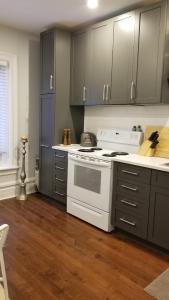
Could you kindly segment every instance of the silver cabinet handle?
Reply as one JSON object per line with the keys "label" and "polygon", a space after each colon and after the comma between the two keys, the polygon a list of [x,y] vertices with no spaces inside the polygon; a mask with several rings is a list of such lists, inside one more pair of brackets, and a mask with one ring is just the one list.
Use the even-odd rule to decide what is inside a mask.
{"label": "silver cabinet handle", "polygon": [[125,200],[120,200],[121,203],[134,207],[137,207],[137,205],[133,203],[129,202]]}
{"label": "silver cabinet handle", "polygon": [[53,90],[53,75],[51,73],[50,78],[50,90]]}
{"label": "silver cabinet handle", "polygon": [[129,187],[125,185],[121,185],[121,187],[132,191],[137,191],[137,188],[135,188]]}
{"label": "silver cabinet handle", "polygon": [[83,87],[83,102],[86,102],[86,93],[87,89],[84,85]]}
{"label": "silver cabinet handle", "polygon": [[103,90],[103,103],[105,101],[105,97],[106,89],[106,85],[104,83]]}
{"label": "silver cabinet handle", "polygon": [[110,87],[107,83],[106,90],[106,102],[110,101],[109,100],[109,95],[110,97],[109,90],[110,92]]}
{"label": "silver cabinet handle", "polygon": [[135,227],[136,225],[136,223],[132,222],[129,221],[124,218],[120,218],[120,221],[127,224],[132,226]]}
{"label": "silver cabinet handle", "polygon": [[61,155],[56,155],[55,153],[55,157],[60,158],[65,158],[65,156]]}
{"label": "silver cabinet handle", "polygon": [[64,183],[65,181],[59,178],[55,177],[56,180],[60,182]]}
{"label": "silver cabinet handle", "polygon": [[132,80],[131,86],[130,97],[131,101],[134,101],[136,97],[135,86],[134,80],[133,82]]}
{"label": "silver cabinet handle", "polygon": [[128,170],[122,170],[122,172],[128,174],[132,175],[137,176],[140,174],[136,172],[126,171]]}
{"label": "silver cabinet handle", "polygon": [[40,147],[49,148],[49,146],[42,144],[41,143]]}
{"label": "silver cabinet handle", "polygon": [[55,169],[64,170],[66,169],[62,167],[60,167],[55,165]]}
{"label": "silver cabinet handle", "polygon": [[66,195],[55,191],[54,192],[54,193],[60,196],[64,197]]}

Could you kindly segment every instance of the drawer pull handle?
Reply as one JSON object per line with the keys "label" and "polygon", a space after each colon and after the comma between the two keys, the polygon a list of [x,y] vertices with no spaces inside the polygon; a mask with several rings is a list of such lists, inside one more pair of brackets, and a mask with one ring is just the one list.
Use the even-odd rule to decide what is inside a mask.
{"label": "drawer pull handle", "polygon": [[63,197],[66,195],[55,191],[55,195],[56,194]]}
{"label": "drawer pull handle", "polygon": [[135,188],[129,187],[125,185],[121,185],[122,188],[127,189],[133,191],[135,191],[136,193],[137,189],[138,188]]}
{"label": "drawer pull handle", "polygon": [[56,155],[55,153],[55,157],[59,158],[63,158],[64,160],[65,156],[61,155]]}
{"label": "drawer pull handle", "polygon": [[122,172],[128,174],[132,175],[137,176],[140,174],[138,173],[125,170],[122,170]]}
{"label": "drawer pull handle", "polygon": [[133,207],[137,207],[137,205],[133,203],[129,202],[125,200],[120,200],[120,202]]}
{"label": "drawer pull handle", "polygon": [[130,225],[134,227],[136,226],[136,223],[132,222],[129,221],[124,218],[120,218],[120,221],[126,224]]}
{"label": "drawer pull handle", "polygon": [[65,170],[65,168],[57,166],[55,166],[55,169],[64,170]]}
{"label": "drawer pull handle", "polygon": [[47,148],[49,148],[49,146],[44,144],[41,144],[40,147]]}
{"label": "drawer pull handle", "polygon": [[56,180],[60,182],[64,183],[65,181],[56,177],[55,178]]}

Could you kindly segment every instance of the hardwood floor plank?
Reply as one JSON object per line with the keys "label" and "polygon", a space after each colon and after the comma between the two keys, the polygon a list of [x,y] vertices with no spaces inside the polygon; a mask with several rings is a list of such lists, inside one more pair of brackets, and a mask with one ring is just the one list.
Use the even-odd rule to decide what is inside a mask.
{"label": "hardwood floor plank", "polygon": [[9,284],[10,298],[12,300],[82,300],[149,300],[153,298],[144,292],[144,287],[149,283],[169,266],[169,256],[150,246],[121,232],[110,233],[106,233],[72,216],[67,214],[61,206],[58,207],[55,203],[38,194],[29,196],[27,202],[20,202],[14,199],[6,200],[0,202],[0,224],[7,223],[10,225],[10,229],[5,252],[5,258],[7,269],[7,275]]}

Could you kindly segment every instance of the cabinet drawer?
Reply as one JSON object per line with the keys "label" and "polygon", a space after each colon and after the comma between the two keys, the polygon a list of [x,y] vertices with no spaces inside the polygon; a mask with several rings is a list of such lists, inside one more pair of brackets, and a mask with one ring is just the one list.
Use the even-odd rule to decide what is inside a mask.
{"label": "cabinet drawer", "polygon": [[119,195],[133,199],[138,201],[138,199],[145,201],[148,201],[149,194],[150,190],[150,186],[145,184],[133,183],[128,182],[120,180],[118,180],[117,183],[116,191]]}
{"label": "cabinet drawer", "polygon": [[147,236],[147,221],[146,217],[145,220],[140,216],[136,216],[127,212],[125,212],[121,210],[116,209],[115,214],[115,226],[116,226],[128,232],[138,236],[142,238],[146,238]]}
{"label": "cabinet drawer", "polygon": [[54,181],[53,186],[53,195],[55,199],[63,203],[66,203],[67,193],[67,185],[63,183],[56,181]]}
{"label": "cabinet drawer", "polygon": [[63,164],[67,164],[68,153],[66,151],[56,150],[54,152],[54,160],[55,162],[59,162]]}
{"label": "cabinet drawer", "polygon": [[149,184],[151,179],[151,170],[146,168],[140,167],[137,166],[120,163],[121,164],[116,164],[117,170],[117,175],[120,179],[133,182],[133,181],[138,182]]}
{"label": "cabinet drawer", "polygon": [[153,170],[152,175],[152,185],[164,188],[169,189],[169,173],[167,172],[157,171]]}
{"label": "cabinet drawer", "polygon": [[59,179],[54,178],[54,190],[55,190],[61,193],[62,194],[67,194],[67,182],[63,181],[64,182],[57,180]]}
{"label": "cabinet drawer", "polygon": [[61,171],[66,173],[67,171],[67,164],[65,162],[59,161],[55,161],[54,164],[53,169],[54,167],[54,172]]}
{"label": "cabinet drawer", "polygon": [[65,169],[64,170],[57,168],[59,169],[55,169],[54,172],[54,179],[55,181],[59,181],[62,182],[67,183],[67,173]]}
{"label": "cabinet drawer", "polygon": [[117,194],[116,197],[115,203],[115,207],[123,211],[131,213],[135,215],[138,215],[147,217],[148,213],[149,202],[148,198],[146,201],[142,201],[142,199],[138,199],[137,197],[134,199],[129,198],[131,197],[126,197]]}

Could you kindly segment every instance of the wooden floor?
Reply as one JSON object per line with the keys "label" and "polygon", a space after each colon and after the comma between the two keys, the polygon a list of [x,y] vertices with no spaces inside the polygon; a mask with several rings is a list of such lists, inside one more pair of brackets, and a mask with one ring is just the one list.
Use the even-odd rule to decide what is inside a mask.
{"label": "wooden floor", "polygon": [[169,256],[143,244],[142,242],[129,237],[125,234],[119,232],[108,234],[101,231],[65,213],[62,208],[57,208],[55,204],[47,201],[37,194],[29,197],[28,201],[23,203],[16,200],[8,200],[0,202],[0,224],[7,223],[10,225],[10,231],[5,250],[5,257],[10,295],[10,300],[111,300],[143,300],[153,299],[144,292],[144,287],[149,283],[169,266]]}

